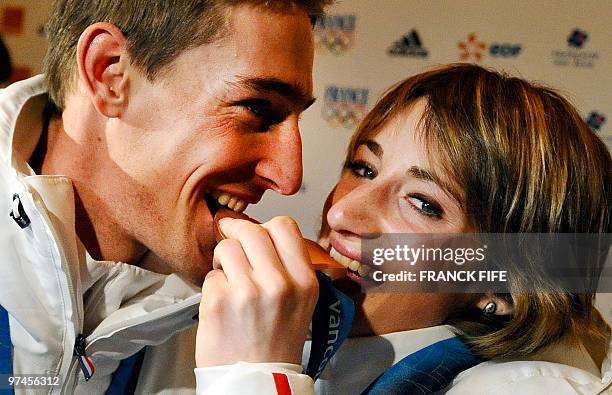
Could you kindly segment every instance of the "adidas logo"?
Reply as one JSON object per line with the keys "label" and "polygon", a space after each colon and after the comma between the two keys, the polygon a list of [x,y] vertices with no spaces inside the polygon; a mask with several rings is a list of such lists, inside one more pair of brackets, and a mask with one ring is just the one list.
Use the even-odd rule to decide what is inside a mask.
{"label": "adidas logo", "polygon": [[423,48],[421,40],[416,30],[412,30],[411,32],[403,36],[402,38],[398,40],[389,48],[388,53],[393,56],[404,56],[421,57],[423,58],[428,56],[428,51],[424,48]]}

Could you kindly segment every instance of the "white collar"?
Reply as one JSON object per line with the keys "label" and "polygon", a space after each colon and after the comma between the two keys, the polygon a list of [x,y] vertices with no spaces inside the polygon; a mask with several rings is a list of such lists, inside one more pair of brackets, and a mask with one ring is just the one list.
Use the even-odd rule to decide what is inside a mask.
{"label": "white collar", "polygon": [[[67,177],[60,175],[37,175],[29,165],[28,161],[40,139],[43,125],[43,111],[48,99],[45,83],[42,74],[9,86],[2,92],[3,98],[0,102],[2,113],[7,115],[2,120],[0,139],[3,147],[8,147],[7,151],[0,153],[6,159],[18,176],[22,178],[50,214],[49,218],[55,230],[54,235],[69,265],[70,277],[75,294],[84,296],[85,309],[80,306],[82,311],[87,311],[84,324],[85,333],[94,330],[98,331],[123,320],[131,319],[148,313],[157,308],[199,297],[199,288],[175,274],[167,275],[158,274],[136,266],[118,262],[95,261],[86,251],[75,233],[75,198],[71,180]],[[82,298],[77,298],[76,303],[82,303]],[[129,303],[129,308],[121,307]]]}
{"label": "white collar", "polygon": [[[542,385],[546,385],[546,393],[567,393],[585,395],[591,395],[609,392],[612,387],[612,341],[609,346],[607,355],[602,364],[600,373],[596,375],[586,370],[568,364],[583,366],[584,362],[575,358],[585,358],[590,360],[590,357],[584,348],[570,348],[567,344],[559,343],[549,347],[558,349],[553,353],[546,353],[545,360],[491,361],[487,361],[464,371],[454,379],[452,389],[447,393],[453,395],[503,393],[513,393],[530,395],[542,393]],[[558,361],[551,357],[564,354],[568,354],[560,359],[564,361]]]}

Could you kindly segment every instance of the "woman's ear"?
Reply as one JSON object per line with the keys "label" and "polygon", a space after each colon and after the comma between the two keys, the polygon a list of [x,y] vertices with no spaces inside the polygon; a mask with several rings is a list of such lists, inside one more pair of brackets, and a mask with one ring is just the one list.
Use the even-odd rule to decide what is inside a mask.
{"label": "woman's ear", "polygon": [[482,312],[484,316],[492,317],[497,316],[508,316],[512,315],[514,311],[512,303],[508,300],[495,294],[491,293],[487,293],[482,295],[477,301],[476,305]]}
{"label": "woman's ear", "polygon": [[109,118],[121,116],[127,106],[129,90],[128,75],[129,58],[126,49],[126,39],[122,32],[113,24],[100,22],[89,26],[81,35],[77,47],[77,65],[79,78],[90,98],[93,105],[99,113]]}

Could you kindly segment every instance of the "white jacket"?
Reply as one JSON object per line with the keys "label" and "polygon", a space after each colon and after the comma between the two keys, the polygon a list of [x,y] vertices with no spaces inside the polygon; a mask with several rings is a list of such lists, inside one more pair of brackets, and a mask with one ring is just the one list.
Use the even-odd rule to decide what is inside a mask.
{"label": "white jacket", "polygon": [[[38,76],[14,85],[0,92],[0,260],[2,267],[0,278],[0,303],[9,313],[10,333],[13,346],[13,373],[27,375],[38,374],[59,375],[60,386],[50,388],[49,393],[105,393],[115,370],[121,361],[148,345],[137,390],[141,393],[163,392],[164,388],[173,388],[169,393],[193,393],[195,382],[191,373],[193,366],[193,328],[190,335],[176,336],[179,332],[194,325],[200,298],[199,289],[176,275],[164,276],[130,265],[112,262],[97,262],[90,258],[75,234],[74,194],[71,180],[62,176],[36,176],[27,162],[39,139],[42,128],[42,112],[46,99],[42,77]],[[87,383],[73,352],[77,334],[84,334],[87,338],[86,354],[90,358],[96,370]],[[31,224],[23,230],[8,214],[13,211],[13,195],[18,197]]]}
{"label": "white jacket", "polygon": [[464,395],[468,394],[479,395],[530,395],[543,394],[566,395],[583,395],[612,394],[612,343],[609,345],[607,355],[600,367],[596,366],[587,351],[582,345],[576,346],[560,343],[549,347],[528,360],[516,361],[488,361],[480,364],[459,374],[455,379],[447,395]]}
{"label": "white jacket", "polygon": [[[194,366],[196,316],[201,295],[198,288],[177,275],[162,275],[120,262],[98,262],[90,257],[75,233],[75,198],[71,181],[65,176],[37,176],[27,163],[40,139],[43,121],[42,116],[47,97],[42,76],[37,76],[0,91],[0,263],[0,303],[9,313],[10,334],[13,347],[13,373],[25,375],[42,374],[60,377],[60,386],[47,388],[44,393],[61,394],[102,394],[107,390],[114,372],[121,361],[147,346],[135,393],[193,394],[195,390]],[[214,369],[216,374],[229,372],[243,378],[255,374],[263,380],[259,387],[249,387],[258,393],[270,393],[276,388],[273,373],[283,373],[287,367],[293,374],[289,383],[302,393],[313,381],[300,373],[300,367],[262,364],[239,364],[231,367]],[[86,335],[86,353],[96,370],[90,380],[86,381],[73,351],[78,334]],[[8,215],[15,210],[13,198],[16,194],[31,224],[23,229]],[[226,394],[226,381],[211,382],[212,375],[206,374],[208,394]],[[15,389],[17,393],[30,393],[34,390]]]}
{"label": "white jacket", "polygon": [[[583,395],[612,394],[612,344],[601,367],[596,367],[585,349],[557,344],[540,353],[529,361],[490,361],[482,363],[459,374],[444,392],[448,395]],[[360,338],[349,338],[331,360],[314,387],[300,389],[292,392],[297,395],[315,393],[321,395],[359,394],[384,371],[407,356],[434,343],[455,336],[449,326],[438,326],[434,327]],[[226,393],[274,395],[276,391],[264,392],[258,391],[249,386],[263,377],[258,375],[248,376],[240,368],[232,372],[225,370],[218,373],[211,371],[210,377],[215,378],[229,389]],[[206,383],[198,381],[198,392],[205,394]],[[206,370],[196,368],[196,375]],[[307,355],[310,346],[307,342],[305,349]]]}

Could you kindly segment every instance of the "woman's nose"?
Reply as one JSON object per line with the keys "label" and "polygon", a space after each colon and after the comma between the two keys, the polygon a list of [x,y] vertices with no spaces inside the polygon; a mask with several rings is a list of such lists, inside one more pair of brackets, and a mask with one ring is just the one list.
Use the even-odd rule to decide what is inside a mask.
{"label": "woman's nose", "polygon": [[380,204],[380,199],[381,193],[373,185],[361,185],[342,196],[332,205],[327,214],[327,220],[330,227],[335,231],[342,231],[352,233],[359,236],[370,233],[371,234],[380,233],[380,218],[385,215],[384,210],[384,204]]}

